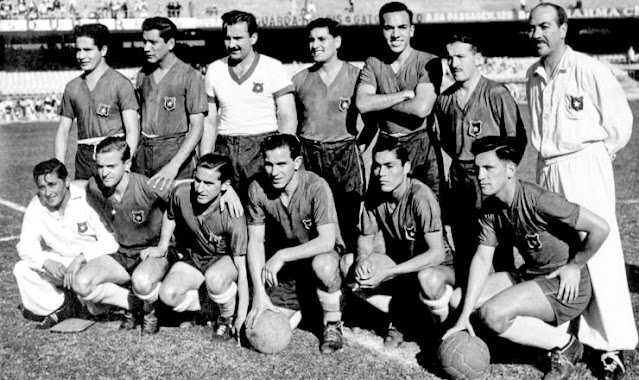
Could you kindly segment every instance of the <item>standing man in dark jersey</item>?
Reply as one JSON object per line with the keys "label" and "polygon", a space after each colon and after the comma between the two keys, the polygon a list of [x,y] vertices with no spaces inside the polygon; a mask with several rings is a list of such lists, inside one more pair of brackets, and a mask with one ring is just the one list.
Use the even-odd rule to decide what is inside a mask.
{"label": "standing man in dark jersey", "polygon": [[339,59],[337,54],[342,42],[340,26],[336,21],[325,18],[313,20],[306,28],[309,35],[309,48],[315,64],[309,68],[301,71],[292,78],[295,91],[299,124],[298,133],[301,142],[304,167],[327,180],[333,193],[342,231],[347,247],[354,249],[358,232],[357,227],[364,185],[362,164],[356,140],[358,133],[358,113],[353,103],[356,83],[360,70],[356,67]]}
{"label": "standing man in dark jersey", "polygon": [[363,115],[375,111],[380,131],[379,140],[387,140],[403,144],[408,151],[412,167],[412,175],[427,185],[439,196],[440,182],[440,171],[443,165],[440,151],[435,142],[433,131],[434,117],[431,112],[433,108],[442,77],[442,68],[440,60],[434,55],[413,49],[410,44],[415,28],[412,22],[412,13],[402,2],[390,2],[381,7],[378,15],[387,47],[382,54],[367,59],[360,75],[356,95],[356,106]]}
{"label": "standing man in dark jersey", "polygon": [[[439,140],[443,149],[452,159],[450,170],[450,192],[443,196],[447,213],[446,222],[451,224],[455,248],[456,267],[462,280],[466,278],[466,271],[477,246],[478,221],[482,198],[476,167],[471,149],[474,141],[486,136],[516,137],[519,160],[523,155],[527,140],[523,122],[514,99],[506,87],[481,75],[480,67],[483,63],[483,57],[472,37],[464,35],[455,35],[446,44],[448,65],[455,82],[438,97],[434,111],[437,118],[439,130]],[[512,263],[512,251],[509,258]]]}
{"label": "standing man in dark jersey", "polygon": [[55,140],[55,158],[64,163],[68,148],[69,134],[74,120],[77,120],[77,148],[75,160],[75,179],[87,179],[97,173],[95,161],[95,148],[100,141],[109,136],[126,136],[126,140],[133,154],[138,146],[140,130],[138,112],[139,107],[133,86],[129,80],[108,65],[105,58],[108,51],[110,36],[109,30],[103,24],[86,24],[75,28],[76,58],[83,72],[80,76],[67,83],[63,94],[60,111],[60,121]]}
{"label": "standing man in dark jersey", "polygon": [[173,52],[178,35],[177,27],[169,19],[162,17],[153,17],[145,20],[142,25],[145,55],[147,59],[147,65],[137,74],[136,85],[142,111],[141,127],[142,131],[141,148],[136,157],[136,171],[150,178],[149,183],[163,189],[171,186],[172,181],[176,179],[187,179],[192,177],[195,163],[195,149],[202,137],[204,118],[208,108],[202,75],[188,64],[180,60]]}

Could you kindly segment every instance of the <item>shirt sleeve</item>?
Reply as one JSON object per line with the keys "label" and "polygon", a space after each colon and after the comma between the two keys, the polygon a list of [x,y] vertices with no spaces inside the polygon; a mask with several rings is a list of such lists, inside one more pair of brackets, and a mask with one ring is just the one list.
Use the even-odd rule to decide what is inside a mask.
{"label": "shirt sleeve", "polygon": [[313,214],[315,225],[319,226],[328,224],[337,223],[337,215],[333,195],[328,184],[324,181],[320,181],[312,188],[313,194],[312,198]]}
{"label": "shirt sleeve", "polygon": [[186,88],[186,110],[189,115],[203,113],[208,113],[208,105],[207,94],[205,90],[205,83],[204,79],[200,73],[194,69],[188,70]]}
{"label": "shirt sleeve", "polygon": [[273,94],[273,98],[277,98],[284,95],[294,92],[293,84],[290,76],[284,67],[283,64],[278,61],[274,61],[274,63],[271,68],[270,77],[272,81],[272,87],[274,90]]}
{"label": "shirt sleeve", "polygon": [[205,77],[205,90],[207,98],[208,103],[216,103],[216,97],[215,90],[213,82],[213,72],[215,69],[215,62],[208,65]]}
{"label": "shirt sleeve", "polygon": [[118,95],[120,107],[121,111],[130,110],[139,110],[139,106],[133,85],[125,78],[120,78],[124,80],[122,80],[118,87]]}
{"label": "shirt sleeve", "polygon": [[559,224],[567,226],[571,228],[575,228],[579,216],[580,206],[567,200],[559,194],[552,192],[546,192],[539,196],[536,206],[537,214],[549,224]]}
{"label": "shirt sleeve", "polygon": [[375,213],[374,209],[365,208],[361,216],[361,231],[360,231],[362,235],[373,235],[377,234],[379,230]]}
{"label": "shirt sleeve", "polygon": [[364,66],[361,71],[356,85],[364,84],[374,86],[372,87],[377,88],[377,80],[374,68],[375,58],[371,57],[365,61]]}
{"label": "shirt sleeve", "polygon": [[20,258],[25,261],[30,268],[41,270],[45,261],[51,257],[43,250],[41,245],[42,237],[41,231],[42,231],[41,219],[37,212],[38,205],[34,203],[39,201],[35,198],[28,207],[24,215],[20,237],[20,240],[17,245],[17,250]]}
{"label": "shirt sleeve", "polygon": [[424,196],[416,197],[414,205],[415,209],[415,215],[417,216],[419,225],[423,234],[425,234],[440,231],[443,229],[442,224],[440,207],[434,195],[428,193]]}
{"label": "shirt sleeve", "polygon": [[502,136],[515,137],[517,142],[517,148],[523,156],[527,143],[527,136],[523,121],[517,105],[514,99],[506,87],[500,85],[491,91],[491,100],[490,104],[494,119],[499,121],[500,129]]}
{"label": "shirt sleeve", "polygon": [[71,98],[73,92],[71,88],[70,89],[71,83],[70,81],[66,86],[60,104],[60,115],[69,118],[73,120],[76,117]]}
{"label": "shirt sleeve", "polygon": [[627,100],[624,91],[610,69],[602,64],[595,64],[587,75],[588,88],[590,87],[588,92],[601,117],[601,125],[608,135],[604,140],[604,144],[609,152],[614,154],[624,147],[628,142],[632,133],[633,116]]}
{"label": "shirt sleeve", "polygon": [[170,221],[175,219],[175,213],[178,208],[179,207],[177,203],[178,203],[177,188],[172,191],[170,196],[169,197],[168,205],[167,210],[167,217]]}
{"label": "shirt sleeve", "polygon": [[233,257],[234,256],[242,256],[246,255],[247,251],[248,236],[246,220],[244,216],[237,217],[233,218],[228,215],[228,211],[225,211],[227,222],[227,232],[230,237],[230,244]]}
{"label": "shirt sleeve", "polygon": [[255,180],[249,185],[247,208],[248,208],[247,219],[247,225],[265,225],[265,214],[261,204],[261,193],[259,184]]}
{"label": "shirt sleeve", "polygon": [[435,89],[436,93],[438,93],[441,86],[442,78],[443,74],[441,62],[438,57],[433,57],[425,63],[424,67],[420,75],[418,83],[432,83]]}
{"label": "shirt sleeve", "polygon": [[479,229],[478,242],[480,245],[484,245],[492,247],[496,247],[498,244],[498,239],[497,234],[495,228],[495,222],[496,214],[483,214],[479,219]]}

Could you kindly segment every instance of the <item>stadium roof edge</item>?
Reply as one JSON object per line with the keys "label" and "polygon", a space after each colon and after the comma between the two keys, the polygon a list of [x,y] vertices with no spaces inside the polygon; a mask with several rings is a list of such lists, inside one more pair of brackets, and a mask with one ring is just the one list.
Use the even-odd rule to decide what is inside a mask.
{"label": "stadium roof edge", "polygon": [[[139,18],[129,19],[47,19],[25,20],[0,20],[0,34],[4,35],[18,33],[65,33],[70,32],[78,25],[99,22],[107,26],[113,32],[129,32],[140,31],[143,19]],[[528,13],[524,11],[510,10],[501,11],[467,11],[445,12],[415,12],[414,17],[415,24],[459,23],[502,22],[525,21],[528,17]],[[569,19],[616,19],[639,18],[639,4],[635,6],[575,9],[567,9]],[[259,27],[267,29],[296,28],[304,27],[311,19],[300,16],[284,15],[266,15],[257,17]],[[219,16],[208,18],[172,18],[180,30],[213,30],[220,29],[222,24]],[[363,14],[343,12],[321,16],[331,18],[336,20],[345,26],[355,26],[378,25],[378,14]]]}

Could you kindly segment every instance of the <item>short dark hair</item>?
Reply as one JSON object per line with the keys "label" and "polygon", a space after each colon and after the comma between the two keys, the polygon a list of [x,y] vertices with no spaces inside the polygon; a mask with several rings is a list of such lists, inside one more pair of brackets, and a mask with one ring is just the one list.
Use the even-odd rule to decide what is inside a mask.
{"label": "short dark hair", "polygon": [[542,2],[537,5],[531,10],[530,15],[538,8],[543,7],[549,7],[555,9],[555,10],[557,14],[557,25],[560,26],[568,23],[568,17],[567,13],[563,7],[554,3],[548,2]]}
{"label": "short dark hair", "polygon": [[262,143],[261,148],[263,153],[277,149],[277,148],[288,147],[290,151],[291,157],[293,160],[301,155],[301,150],[300,143],[296,136],[289,134],[282,134],[278,133],[273,135],[268,136]]}
{"label": "short dark hair", "polygon": [[125,161],[131,158],[131,153],[130,148],[127,143],[124,137],[115,136],[111,136],[106,138],[99,143],[96,148],[96,153],[106,153],[114,151],[122,152],[121,160]]}
{"label": "short dark hair", "polygon": [[388,139],[381,138],[374,147],[372,152],[373,156],[377,153],[386,151],[393,152],[400,161],[401,161],[402,165],[409,161],[409,156],[408,151],[402,143]]}
{"label": "short dark hair", "polygon": [[476,41],[472,36],[465,34],[456,34],[449,37],[445,45],[449,45],[458,42],[467,44],[471,45],[473,53],[477,53],[481,51],[479,46]]}
{"label": "short dark hair", "polygon": [[177,41],[178,34],[178,30],[175,24],[169,19],[165,17],[152,17],[144,20],[142,24],[142,31],[159,30],[159,36],[166,42],[172,38]]}
{"label": "short dark hair", "polygon": [[327,28],[330,35],[334,37],[340,37],[342,32],[340,24],[336,21],[332,19],[328,18],[317,18],[309,23],[306,28],[308,35],[313,29],[320,28]]}
{"label": "short dark hair", "polygon": [[33,180],[37,183],[39,177],[45,175],[52,174],[56,174],[58,178],[62,180],[66,180],[68,176],[68,172],[66,166],[62,162],[55,158],[51,158],[51,159],[41,162],[36,165],[33,170]]}
{"label": "short dark hair", "polygon": [[487,136],[479,139],[474,142],[471,149],[472,153],[476,156],[482,153],[494,151],[499,159],[503,161],[509,161],[519,165],[522,155],[517,147],[520,145],[516,137]]}
{"label": "short dark hair", "polygon": [[226,31],[227,26],[237,24],[243,22],[247,23],[248,34],[252,35],[258,31],[258,28],[255,16],[248,12],[236,10],[232,10],[223,14],[222,17],[223,26],[223,30]]}
{"label": "short dark hair", "polygon": [[110,42],[110,33],[108,29],[104,24],[94,23],[90,24],[80,25],[76,26],[74,30],[74,35],[76,39],[80,37],[84,37],[93,38],[94,44],[101,50],[104,46],[108,46]]}
{"label": "short dark hair", "polygon": [[210,153],[201,157],[198,162],[196,166],[196,170],[200,168],[218,171],[219,175],[219,180],[223,183],[231,179],[233,172],[230,159],[228,157],[217,154]]}
{"label": "short dark hair", "polygon": [[379,12],[379,22],[382,27],[384,24],[384,20],[383,16],[388,13],[399,12],[403,11],[408,13],[409,19],[409,24],[412,25],[413,23],[413,12],[403,3],[395,1],[384,4],[380,9]]}

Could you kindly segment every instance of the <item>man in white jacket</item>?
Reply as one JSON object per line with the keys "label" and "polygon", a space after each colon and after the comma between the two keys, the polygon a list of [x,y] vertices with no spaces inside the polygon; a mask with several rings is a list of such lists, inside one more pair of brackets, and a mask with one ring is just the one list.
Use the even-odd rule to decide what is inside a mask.
{"label": "man in white jacket", "polygon": [[84,186],[70,183],[66,166],[55,158],[36,164],[32,175],[37,186],[37,195],[32,199],[25,212],[20,239],[17,248],[21,260],[16,263],[14,271],[24,309],[36,316],[44,317],[35,329],[48,329],[63,320],[70,317],[73,311],[69,291],[63,288],[70,289],[74,276],[83,264],[95,257],[117,251],[118,245],[114,238],[105,228],[96,212],[87,204]]}

